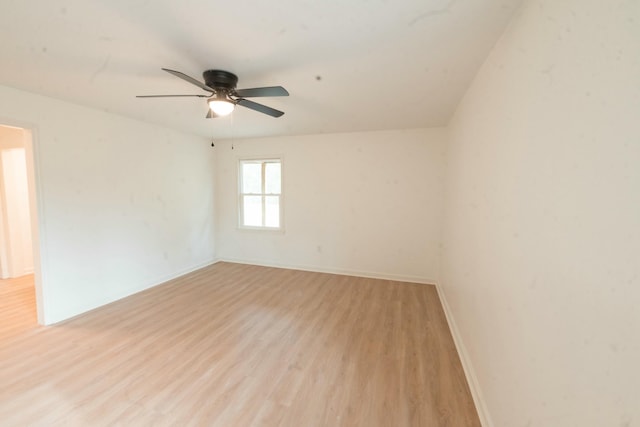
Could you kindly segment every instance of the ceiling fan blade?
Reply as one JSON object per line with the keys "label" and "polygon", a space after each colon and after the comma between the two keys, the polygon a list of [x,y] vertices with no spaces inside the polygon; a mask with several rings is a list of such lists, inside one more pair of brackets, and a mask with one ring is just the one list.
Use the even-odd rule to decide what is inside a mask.
{"label": "ceiling fan blade", "polygon": [[276,118],[281,116],[285,113],[283,112],[264,105],[249,100],[243,99],[237,100],[237,104],[245,107],[271,116]]}
{"label": "ceiling fan blade", "polygon": [[164,68],[162,68],[162,70],[182,79],[199,87],[206,91],[211,92],[215,92],[215,90],[207,86],[203,83],[181,72]]}
{"label": "ceiling fan blade", "polygon": [[135,97],[138,98],[151,98],[170,97],[200,97],[207,98],[210,96],[206,95],[139,95]]}
{"label": "ceiling fan blade", "polygon": [[290,96],[287,90],[281,86],[274,86],[272,87],[265,87],[245,89],[240,89],[235,91],[235,95],[242,98],[249,97],[267,97],[286,96]]}

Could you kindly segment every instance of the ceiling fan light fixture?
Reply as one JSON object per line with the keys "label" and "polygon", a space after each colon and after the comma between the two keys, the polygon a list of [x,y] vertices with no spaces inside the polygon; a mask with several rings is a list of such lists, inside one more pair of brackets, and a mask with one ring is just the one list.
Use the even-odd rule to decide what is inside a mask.
{"label": "ceiling fan light fixture", "polygon": [[220,116],[224,116],[228,115],[233,111],[235,107],[235,103],[229,98],[224,94],[218,94],[208,99],[208,103],[211,110],[215,115]]}

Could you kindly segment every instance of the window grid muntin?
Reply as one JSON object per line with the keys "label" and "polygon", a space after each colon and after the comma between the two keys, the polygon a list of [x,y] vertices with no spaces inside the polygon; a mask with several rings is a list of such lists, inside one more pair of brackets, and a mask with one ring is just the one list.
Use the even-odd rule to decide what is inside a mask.
{"label": "window grid muntin", "polygon": [[[282,230],[282,175],[282,158],[266,158],[264,159],[240,159],[239,178],[240,178],[239,187],[239,227],[245,229],[251,229]],[[261,164],[260,177],[261,180],[260,185],[261,193],[244,193],[244,165],[248,164]],[[251,225],[245,225],[245,196],[259,196],[261,201],[261,226]],[[278,164],[280,167],[279,185],[280,193],[266,193],[266,172],[267,164]],[[277,197],[278,207],[278,226],[267,226],[266,197]]]}

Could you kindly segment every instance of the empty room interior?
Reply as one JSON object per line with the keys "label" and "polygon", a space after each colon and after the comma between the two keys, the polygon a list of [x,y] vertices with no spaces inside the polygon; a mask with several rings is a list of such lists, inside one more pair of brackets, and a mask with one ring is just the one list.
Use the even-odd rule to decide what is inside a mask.
{"label": "empty room interior", "polygon": [[640,0],[473,0],[217,2],[152,2],[52,0],[44,3],[3,1],[0,16],[0,415],[1,426],[467,426],[500,427],[640,427]]}

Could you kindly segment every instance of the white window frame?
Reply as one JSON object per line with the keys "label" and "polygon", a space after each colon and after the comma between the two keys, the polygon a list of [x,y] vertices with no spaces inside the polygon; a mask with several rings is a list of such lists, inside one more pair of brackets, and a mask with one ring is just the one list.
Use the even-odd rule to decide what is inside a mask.
{"label": "white window frame", "polygon": [[[283,223],[284,223],[283,209],[284,177],[284,165],[282,157],[262,157],[258,158],[239,158],[238,163],[238,229],[247,230],[284,231]],[[244,195],[258,196],[262,196],[262,205],[263,213],[262,217],[264,225],[266,207],[265,196],[279,196],[279,227],[261,226],[252,226],[244,225],[243,221],[244,217]],[[262,164],[261,171],[262,175],[261,183],[262,187],[262,193],[243,193],[243,188],[242,165],[246,163],[257,163]],[[268,193],[265,192],[265,165],[268,163],[280,163],[280,194]]]}

